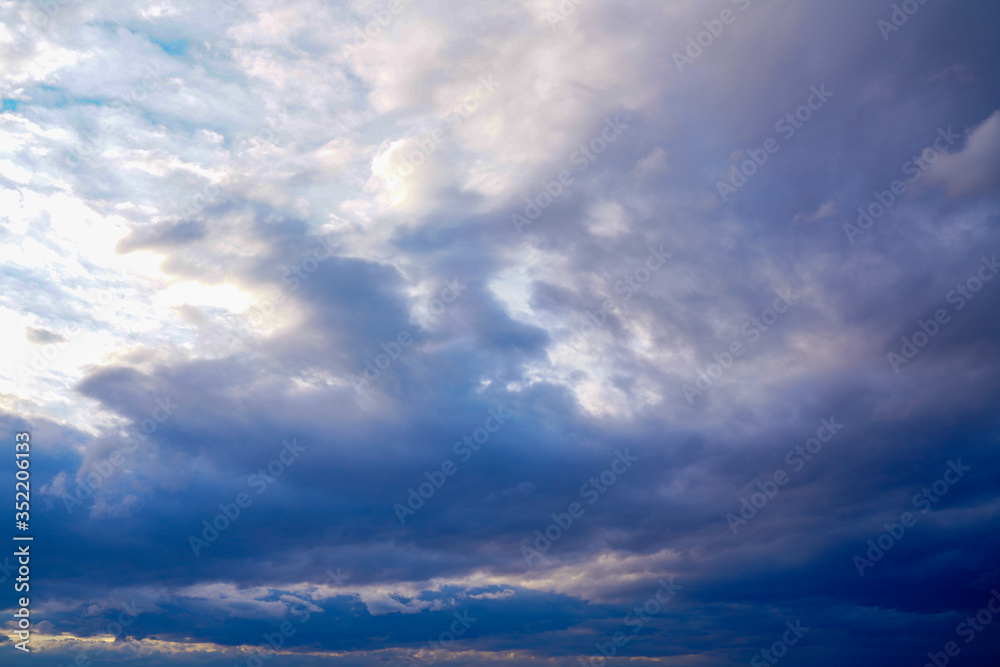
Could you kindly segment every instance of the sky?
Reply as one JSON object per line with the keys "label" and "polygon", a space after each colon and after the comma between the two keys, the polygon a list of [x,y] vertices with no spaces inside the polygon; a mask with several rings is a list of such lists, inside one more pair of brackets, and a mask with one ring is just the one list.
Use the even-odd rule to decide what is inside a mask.
{"label": "sky", "polygon": [[[17,592],[16,540],[0,558],[0,663],[63,666],[311,667],[325,665],[545,667],[995,666],[1000,650],[1000,277],[1000,9],[990,0],[542,0],[208,1],[6,0],[0,4],[0,434],[5,498],[15,493],[15,443],[30,434],[30,529],[7,534],[30,535],[30,591]],[[21,597],[29,596],[30,642],[18,634]]]}

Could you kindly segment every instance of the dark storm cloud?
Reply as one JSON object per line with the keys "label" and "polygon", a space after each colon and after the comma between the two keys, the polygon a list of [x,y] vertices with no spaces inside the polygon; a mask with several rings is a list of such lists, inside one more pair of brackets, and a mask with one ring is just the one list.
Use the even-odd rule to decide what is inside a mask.
{"label": "dark storm cloud", "polygon": [[[82,616],[78,610],[124,596],[150,607],[126,633],[133,637],[255,645],[285,616],[268,607],[299,584],[322,585],[328,569],[343,567],[356,587],[424,587],[390,613],[391,595],[366,599],[360,590],[307,599],[320,608],[288,643],[296,650],[410,650],[438,636],[461,608],[480,619],[456,646],[490,652],[521,650],[569,666],[623,628],[627,613],[655,592],[657,576],[669,570],[685,588],[622,652],[631,657],[705,656],[706,665],[744,664],[798,619],[811,629],[782,664],[918,664],[954,636],[954,627],[999,585],[996,505],[999,277],[958,304],[950,295],[1000,249],[995,182],[996,11],[989,3],[926,4],[887,42],[876,25],[893,7],[861,1],[821,6],[756,2],[679,77],[671,58],[719,7],[693,6],[676,27],[647,7],[663,39],[639,41],[638,75],[652,92],[639,104],[597,99],[565,151],[531,165],[531,177],[495,209],[440,182],[438,202],[409,222],[387,215],[389,257],[346,253],[349,233],[321,237],[289,207],[286,221],[267,227],[258,211],[229,227],[212,218],[252,209],[243,201],[207,211],[204,222],[154,225],[123,240],[121,251],[153,247],[167,256],[164,269],[189,278],[238,252],[202,240],[263,248],[236,266],[240,284],[283,293],[297,324],[253,339],[247,348],[221,358],[123,357],[92,368],[76,389],[148,437],[62,433],[39,421],[34,438],[62,443],[37,455],[39,544],[73,546],[39,553],[45,584],[37,594],[56,630],[87,636],[103,631],[115,609]],[[630,127],[520,236],[509,219],[569,162],[576,145],[596,137],[606,117],[622,112]],[[962,138],[853,244],[843,228],[903,174],[903,164],[934,141],[940,127]],[[598,332],[574,352],[568,380],[551,372],[563,323],[578,326],[610,297],[619,299]],[[533,252],[552,264],[525,278],[528,307],[560,325],[515,316],[500,296],[506,273]],[[438,286],[457,277],[468,288],[426,325],[415,320],[413,288],[422,281]],[[610,367],[596,382],[633,400],[627,413],[591,411],[574,391],[600,363]],[[715,185],[771,137],[782,146],[724,203]],[[862,577],[853,560],[906,511],[918,520]],[[138,445],[70,514],[63,500],[124,442]],[[254,501],[197,556],[189,541],[243,491]],[[942,307],[951,318],[896,373],[888,357]],[[535,562],[526,563],[522,551],[576,501],[586,510]],[[394,509],[448,459],[458,468],[403,524]],[[465,462],[454,447],[501,405],[514,416]],[[414,340],[362,393],[349,384],[402,331]],[[673,254],[627,301],[614,287],[663,243]],[[788,139],[775,126],[824,83],[835,94]],[[690,404],[683,394],[736,340],[747,351]],[[766,310],[784,289],[797,295],[797,303],[752,341],[740,328]],[[789,478],[734,534],[727,519],[781,470]],[[259,496],[249,482],[293,440],[306,448]],[[913,502],[958,459],[971,469],[925,512]],[[627,449],[638,461],[590,505],[583,491]],[[622,6],[577,13],[581,33],[602,36],[602,19],[634,31]],[[595,208],[608,201],[618,204],[626,230],[604,235],[589,225]],[[993,627],[962,652],[966,664],[985,665],[1000,642]],[[824,419],[844,426],[810,461],[794,451],[816,435]],[[287,278],[321,240],[336,252],[303,278]],[[211,585],[270,591],[227,607]],[[452,583],[484,572],[510,584]],[[168,398],[178,407],[162,422],[151,414]],[[301,173],[295,191],[309,193],[319,176]],[[273,664],[310,665],[315,658],[282,656]],[[936,76],[960,65],[969,76]]]}

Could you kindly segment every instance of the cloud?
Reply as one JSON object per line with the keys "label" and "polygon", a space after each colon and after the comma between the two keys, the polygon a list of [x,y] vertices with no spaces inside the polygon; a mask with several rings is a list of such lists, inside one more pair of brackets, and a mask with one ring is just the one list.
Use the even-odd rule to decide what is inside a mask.
{"label": "cloud", "polygon": [[[0,296],[0,439],[31,431],[35,543],[66,546],[37,553],[40,660],[59,666],[103,646],[121,664],[241,665],[287,622],[294,624],[275,665],[408,663],[417,655],[449,665],[578,665],[627,632],[619,660],[744,665],[798,619],[812,630],[788,655],[788,664],[921,664],[1000,583],[997,573],[997,286],[981,268],[1000,250],[996,184],[1000,97],[990,77],[1000,54],[992,4],[926,5],[886,44],[876,25],[891,9],[856,0],[834,5],[520,2],[331,3],[298,0],[276,9],[243,2],[19,7],[3,19],[13,35],[37,14],[50,17],[5,64],[0,162],[5,290]],[[941,157],[851,244],[842,227],[905,174],[903,165],[948,127],[973,127],[963,147]],[[852,561],[906,511],[919,520],[862,578]],[[782,142],[731,199],[719,199],[716,182],[775,136]],[[972,469],[924,512],[913,504],[959,458]],[[998,639],[986,631],[962,651],[966,665],[993,665]],[[684,586],[680,595],[656,613],[642,609],[669,576]],[[918,332],[928,339],[897,373],[888,359]],[[844,424],[844,430],[810,454],[822,419]],[[709,44],[682,74],[674,64],[690,40]],[[813,86],[835,92],[821,110],[802,121]],[[477,620],[454,640],[437,644],[465,612]],[[748,504],[753,514],[734,536],[726,517]],[[639,457],[626,475],[614,472],[616,450]],[[144,610],[126,628],[113,626],[126,604]],[[279,459],[290,440],[306,448],[292,465]],[[491,412],[514,415],[484,440]],[[739,18],[717,35],[723,7]],[[393,506],[421,505],[403,524]],[[778,470],[790,480],[769,494]],[[533,217],[518,231],[511,216]]]}
{"label": "cloud", "polygon": [[931,168],[928,175],[930,181],[944,186],[952,197],[974,194],[993,194],[1000,185],[1000,111],[995,111],[986,119],[969,131],[965,145],[960,151],[941,156]]}
{"label": "cloud", "polygon": [[37,344],[44,344],[66,342],[66,337],[47,330],[30,327],[26,329],[25,337],[31,342]]}

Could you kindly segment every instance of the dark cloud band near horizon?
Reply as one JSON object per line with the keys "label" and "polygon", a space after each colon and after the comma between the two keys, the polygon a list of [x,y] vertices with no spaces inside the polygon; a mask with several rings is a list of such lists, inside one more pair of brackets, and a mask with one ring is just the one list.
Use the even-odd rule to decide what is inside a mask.
{"label": "dark cloud band near horizon", "polygon": [[[993,667],[1000,652],[1000,422],[1000,226],[1000,10],[985,0],[782,2],[777,0],[255,1],[120,3],[49,0],[0,7],[0,252],[2,260],[0,419],[8,526],[9,548],[0,553],[0,664],[315,667],[322,665],[808,667]],[[30,500],[15,499],[15,482],[30,479]]]}

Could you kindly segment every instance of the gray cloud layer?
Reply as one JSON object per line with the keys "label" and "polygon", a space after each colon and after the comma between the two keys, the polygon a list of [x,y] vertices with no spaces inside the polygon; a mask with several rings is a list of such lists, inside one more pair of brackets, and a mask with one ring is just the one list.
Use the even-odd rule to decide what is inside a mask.
{"label": "gray cloud layer", "polygon": [[[3,86],[4,286],[10,358],[4,368],[3,434],[32,430],[39,579],[36,614],[51,648],[37,664],[66,664],[131,603],[143,609],[111,649],[140,664],[240,665],[285,619],[298,628],[270,665],[405,663],[465,611],[478,619],[438,659],[449,664],[577,665],[622,631],[630,638],[619,654],[649,664],[745,665],[799,620],[810,629],[781,662],[792,666],[919,664],[954,639],[966,665],[991,665],[1000,641],[990,625],[966,645],[955,626],[985,606],[1000,577],[997,561],[998,269],[998,19],[990,2],[926,3],[891,32],[892,3],[671,2],[459,3],[406,3],[195,4],[15,6],[2,20],[21,45],[8,45]],[[671,576],[683,588],[637,628],[634,613]],[[859,575],[866,553],[906,511],[916,521]],[[204,528],[242,495],[250,500],[215,536]],[[500,407],[512,415],[481,443],[475,434]],[[601,476],[625,450],[639,459],[631,469]],[[969,467],[954,483],[949,461]],[[304,447],[292,460],[284,441]]]}

